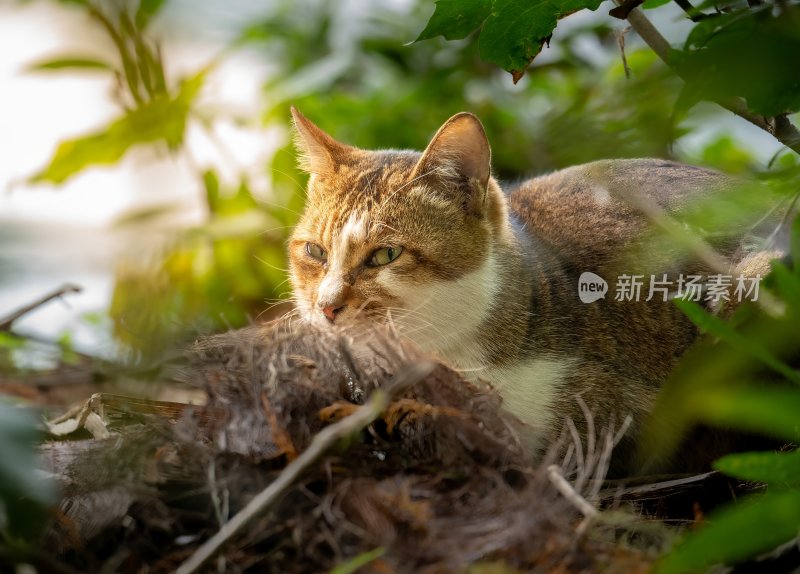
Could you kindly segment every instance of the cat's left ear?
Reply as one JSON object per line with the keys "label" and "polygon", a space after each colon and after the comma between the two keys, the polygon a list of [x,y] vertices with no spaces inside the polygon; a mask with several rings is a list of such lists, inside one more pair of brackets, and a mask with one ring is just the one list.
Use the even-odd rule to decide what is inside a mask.
{"label": "cat's left ear", "polygon": [[302,169],[309,173],[320,175],[325,175],[332,172],[336,164],[340,162],[354,149],[339,142],[318,127],[292,106],[291,111],[293,117],[295,130],[295,143],[299,152],[299,162]]}
{"label": "cat's left ear", "polygon": [[460,195],[468,209],[476,213],[481,213],[490,175],[491,150],[483,126],[476,116],[466,111],[452,116],[438,131],[431,141],[414,169],[413,176],[421,178],[431,178]]}

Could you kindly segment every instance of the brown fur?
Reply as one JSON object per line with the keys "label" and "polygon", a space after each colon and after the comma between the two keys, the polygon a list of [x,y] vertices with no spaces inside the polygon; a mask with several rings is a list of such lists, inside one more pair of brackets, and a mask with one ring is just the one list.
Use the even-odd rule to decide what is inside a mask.
{"label": "brown fur", "polygon": [[[405,151],[364,151],[338,143],[294,110],[303,165],[310,171],[307,208],[290,242],[291,278],[301,315],[323,324],[322,304],[342,309],[337,321],[364,316],[371,318],[406,316],[418,327],[424,319],[407,310],[416,290],[439,288],[452,293],[436,309],[425,308],[447,326],[450,303],[462,313],[451,317],[453,329],[469,323],[471,332],[438,334],[434,341],[419,334],[424,328],[411,329],[410,336],[462,369],[483,369],[492,383],[491,369],[509,369],[542,357],[568,361],[569,369],[555,384],[554,397],[547,399],[549,388],[530,385],[534,405],[541,391],[548,418],[520,415],[538,438],[554,439],[567,416],[579,424],[584,418],[574,398],[580,394],[603,425],[631,414],[636,424],[646,416],[660,383],[696,336],[696,330],[675,306],[656,297],[652,302],[614,301],[615,278],[622,273],[679,275],[711,273],[705,265],[654,236],[649,221],[624,199],[631,196],[648,198],[667,214],[678,214],[695,199],[727,184],[725,176],[703,169],[656,159],[599,161],[531,179],[505,193],[489,173],[490,151],[481,123],[471,114],[458,114],[443,125],[424,153]],[[476,325],[464,321],[462,299],[483,294],[481,285],[460,293],[464,283],[487,266],[491,256],[494,267],[487,275],[498,290],[482,308],[481,297],[476,297]],[[609,281],[606,299],[585,305],[578,299],[577,280],[583,271],[592,271]],[[385,246],[401,246],[405,251],[385,269],[364,264],[375,249]],[[340,242],[354,213],[367,222],[365,234],[346,246]],[[307,242],[321,245],[332,257],[324,265],[305,252]],[[735,257],[740,244],[735,238],[716,245],[724,256]]]}

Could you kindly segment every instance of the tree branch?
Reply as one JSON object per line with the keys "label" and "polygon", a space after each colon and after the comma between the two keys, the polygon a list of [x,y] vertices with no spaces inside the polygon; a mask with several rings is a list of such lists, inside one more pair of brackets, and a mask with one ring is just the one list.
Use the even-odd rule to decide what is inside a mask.
{"label": "tree branch", "polygon": [[[800,132],[790,121],[785,114],[768,119],[751,112],[742,98],[733,97],[722,100],[713,100],[719,105],[774,136],[781,143],[800,155]],[[670,61],[670,44],[653,25],[640,8],[634,8],[628,13],[627,20],[631,26],[664,63],[669,66],[680,76],[679,72],[673,67]],[[618,5],[622,4],[622,0],[614,0]]]}
{"label": "tree branch", "polygon": [[9,332],[14,322],[23,316],[54,299],[59,298],[66,294],[73,293],[81,293],[82,287],[70,284],[66,284],[61,287],[42,297],[28,304],[13,312],[9,315],[0,319],[0,332]]}

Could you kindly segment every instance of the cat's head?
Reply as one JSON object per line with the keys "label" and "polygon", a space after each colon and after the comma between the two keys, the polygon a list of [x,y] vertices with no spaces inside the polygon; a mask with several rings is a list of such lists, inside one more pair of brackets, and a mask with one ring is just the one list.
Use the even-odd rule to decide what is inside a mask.
{"label": "cat's head", "polygon": [[495,288],[496,276],[492,267],[492,245],[507,231],[505,199],[490,173],[490,148],[480,121],[473,114],[461,113],[450,118],[437,132],[424,152],[387,150],[379,151],[362,150],[336,141],[293,108],[301,166],[310,174],[305,211],[289,243],[290,272],[297,307],[302,316],[317,323],[336,322],[360,316],[371,318],[389,316],[414,328],[456,326],[466,318],[458,315],[481,313],[481,300]]}

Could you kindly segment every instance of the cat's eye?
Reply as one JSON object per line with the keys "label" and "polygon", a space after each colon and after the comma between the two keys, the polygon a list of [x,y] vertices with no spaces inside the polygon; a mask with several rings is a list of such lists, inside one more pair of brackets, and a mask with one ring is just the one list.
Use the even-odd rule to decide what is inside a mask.
{"label": "cat's eye", "polygon": [[401,247],[385,247],[374,251],[367,263],[371,266],[383,266],[397,259],[404,249]]}
{"label": "cat's eye", "polygon": [[313,258],[323,262],[327,261],[327,252],[323,248],[316,244],[312,243],[306,243],[306,250],[307,254]]}

